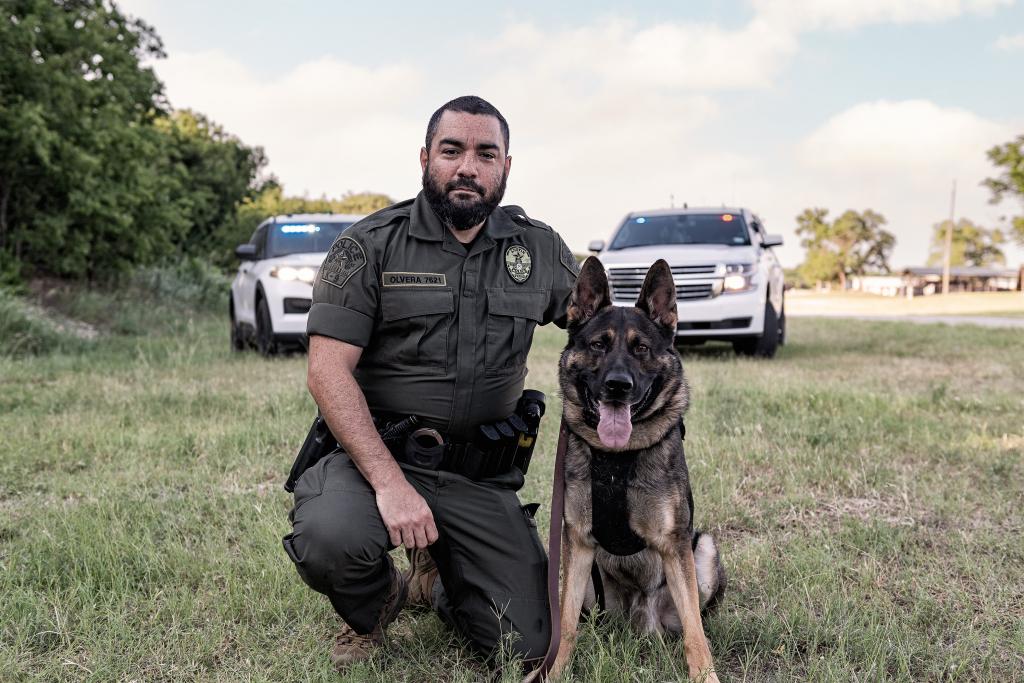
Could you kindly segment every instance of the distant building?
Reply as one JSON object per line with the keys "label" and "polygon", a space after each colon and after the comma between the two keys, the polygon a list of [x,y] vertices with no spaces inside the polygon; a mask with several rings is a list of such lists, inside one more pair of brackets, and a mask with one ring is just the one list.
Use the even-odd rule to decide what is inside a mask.
{"label": "distant building", "polygon": [[872,294],[886,296],[897,296],[905,293],[905,283],[903,277],[896,275],[867,275],[865,276],[853,276],[849,280],[851,290]]}
{"label": "distant building", "polygon": [[[1015,269],[984,267],[950,267],[950,292],[972,292],[1015,291],[1020,289],[1020,271]],[[908,296],[927,295],[941,293],[943,272],[942,267],[917,267],[904,269],[902,274],[905,282],[905,292]]]}
{"label": "distant building", "polygon": [[[881,275],[857,276],[850,278],[850,290],[885,296],[925,296],[942,292],[942,267],[912,267],[904,269],[899,275]],[[981,267],[952,267],[950,271],[950,292],[961,292],[1021,291],[1023,269],[1019,270],[1003,268]]]}

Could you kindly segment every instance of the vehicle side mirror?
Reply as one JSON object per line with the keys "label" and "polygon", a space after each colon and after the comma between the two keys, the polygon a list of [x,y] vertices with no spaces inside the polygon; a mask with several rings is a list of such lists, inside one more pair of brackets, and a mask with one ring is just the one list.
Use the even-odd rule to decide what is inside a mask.
{"label": "vehicle side mirror", "polygon": [[605,244],[604,240],[592,240],[588,245],[588,251],[592,252],[597,253],[601,252],[604,248]]}
{"label": "vehicle side mirror", "polygon": [[242,261],[252,261],[257,259],[257,248],[255,244],[245,243],[236,247],[234,253],[237,258]]}
{"label": "vehicle side mirror", "polygon": [[762,242],[762,246],[765,248],[780,246],[783,244],[783,239],[781,235],[777,234],[768,234],[763,236]]}

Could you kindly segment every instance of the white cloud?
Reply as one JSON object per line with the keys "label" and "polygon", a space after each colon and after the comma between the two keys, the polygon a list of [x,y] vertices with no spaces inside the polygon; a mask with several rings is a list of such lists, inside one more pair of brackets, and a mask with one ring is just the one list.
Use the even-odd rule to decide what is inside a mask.
{"label": "white cloud", "polygon": [[901,172],[919,172],[930,169],[954,174],[959,167],[978,167],[969,161],[973,157],[984,159],[984,151],[1009,137],[1011,131],[1007,127],[984,119],[966,110],[955,108],[943,108],[927,100],[911,100],[895,102],[883,100],[859,104],[832,117],[803,140],[799,147],[800,160],[810,166],[824,167],[836,170],[850,169],[875,172],[884,169],[895,169]]}
{"label": "white cloud", "polygon": [[899,24],[948,20],[967,13],[989,13],[1002,6],[1011,6],[1015,0],[816,0],[809,2],[802,0],[754,0],[753,4],[758,14],[766,20],[778,26],[787,26],[794,30],[831,29],[851,29],[873,24],[894,23]]}
{"label": "white cloud", "polygon": [[995,172],[984,154],[988,149],[1013,137],[1015,128],[983,118],[965,109],[942,107],[924,99],[897,102],[883,101],[860,103],[830,118],[800,142],[796,149],[797,186],[806,200],[803,206],[825,206],[836,214],[848,208],[880,210],[889,220],[889,228],[898,236],[895,264],[914,264],[924,261],[933,224],[948,218],[951,182],[957,180],[956,216],[965,216],[993,228],[1005,210],[988,204],[989,192],[979,184]]}
{"label": "white cloud", "polygon": [[497,55],[515,55],[519,63],[525,58],[538,73],[597,79],[608,84],[683,89],[716,90],[762,88],[766,86],[798,48],[793,37],[756,18],[739,30],[727,30],[713,24],[699,23],[661,23],[646,27],[621,19],[611,19],[577,28],[546,33],[531,25],[511,26],[495,45],[481,48]]}
{"label": "white cloud", "polygon": [[394,168],[403,163],[415,165],[416,153],[424,126],[409,117],[411,104],[419,94],[424,78],[415,68],[398,64],[368,69],[327,57],[299,65],[278,78],[263,79],[237,60],[217,50],[198,53],[178,53],[155,65],[173,106],[200,110],[248,143],[263,145],[270,159],[270,170],[280,176],[290,192],[337,195],[347,191],[375,190],[392,191],[403,184],[395,182]]}
{"label": "white cloud", "polygon": [[995,41],[994,46],[997,50],[1009,52],[1020,50],[1024,50],[1024,33],[1020,33],[1013,35],[1002,35]]}

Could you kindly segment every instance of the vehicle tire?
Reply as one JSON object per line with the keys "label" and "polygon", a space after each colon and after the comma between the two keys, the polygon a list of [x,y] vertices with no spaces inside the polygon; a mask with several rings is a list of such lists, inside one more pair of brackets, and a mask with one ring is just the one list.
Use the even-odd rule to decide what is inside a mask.
{"label": "vehicle tire", "polygon": [[275,355],[277,351],[277,345],[274,338],[271,316],[270,317],[269,306],[266,299],[261,297],[258,302],[256,313],[256,330],[255,339],[258,352],[265,357],[269,357]]}
{"label": "vehicle tire", "polygon": [[733,342],[735,352],[739,355],[752,356],[764,358],[772,358],[777,351],[781,334],[779,322],[779,317],[770,301],[766,303],[764,320],[763,333],[759,336],[742,339]]}
{"label": "vehicle tire", "polygon": [[786,318],[784,304],[783,302],[782,312],[779,317],[778,326],[778,346],[784,346],[786,341]]}
{"label": "vehicle tire", "polygon": [[239,326],[236,321],[233,306],[230,308],[230,347],[233,352],[240,352],[245,350],[246,346],[246,342]]}

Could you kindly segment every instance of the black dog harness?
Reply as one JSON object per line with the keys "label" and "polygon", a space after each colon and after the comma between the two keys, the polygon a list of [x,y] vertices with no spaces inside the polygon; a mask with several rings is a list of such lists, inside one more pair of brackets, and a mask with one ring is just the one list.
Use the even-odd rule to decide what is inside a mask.
{"label": "black dog harness", "polygon": [[[599,545],[611,554],[619,556],[632,555],[646,548],[648,544],[632,530],[629,524],[627,490],[635,477],[636,451],[608,452],[591,448],[592,532]],[[685,425],[680,421],[681,438],[685,438]]]}

